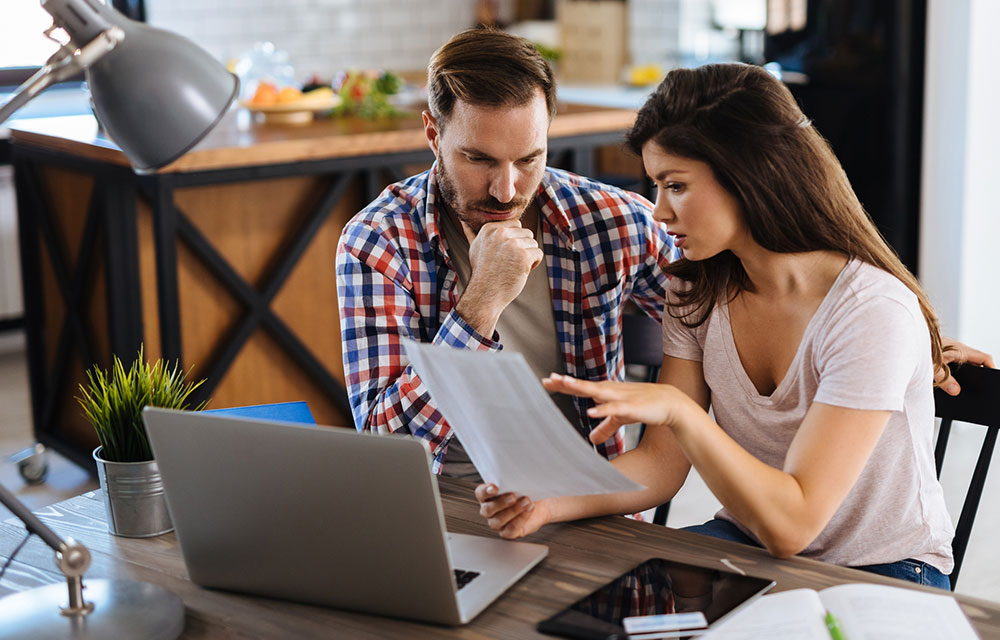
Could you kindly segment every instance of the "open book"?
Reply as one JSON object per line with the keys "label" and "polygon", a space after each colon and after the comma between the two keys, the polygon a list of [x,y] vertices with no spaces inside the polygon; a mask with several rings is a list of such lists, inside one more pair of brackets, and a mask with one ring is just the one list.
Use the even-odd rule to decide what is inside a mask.
{"label": "open book", "polygon": [[700,640],[746,640],[764,638],[772,640],[829,640],[833,637],[826,624],[828,611],[834,617],[845,640],[911,640],[916,637],[925,640],[974,640],[978,637],[954,598],[944,592],[937,594],[902,588],[870,584],[846,584],[827,588],[819,592],[808,589],[798,589],[767,595],[701,637]]}

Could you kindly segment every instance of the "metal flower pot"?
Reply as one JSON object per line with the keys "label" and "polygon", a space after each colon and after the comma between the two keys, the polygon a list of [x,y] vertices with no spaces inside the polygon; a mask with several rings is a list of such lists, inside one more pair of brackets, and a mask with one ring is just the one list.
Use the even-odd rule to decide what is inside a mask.
{"label": "metal flower pot", "polygon": [[100,457],[102,447],[97,447],[92,454],[97,464],[100,485],[103,493],[107,514],[108,529],[111,534],[126,537],[153,537],[169,532],[173,527],[167,507],[162,480],[156,460],[124,463],[107,461]]}

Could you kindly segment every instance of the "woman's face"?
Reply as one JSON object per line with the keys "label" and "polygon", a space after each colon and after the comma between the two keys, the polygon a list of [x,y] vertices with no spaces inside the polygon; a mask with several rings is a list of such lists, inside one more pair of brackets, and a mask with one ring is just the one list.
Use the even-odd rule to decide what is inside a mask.
{"label": "woman's face", "polygon": [[642,147],[642,156],[645,169],[658,188],[653,217],[663,223],[686,259],[696,261],[708,259],[728,249],[738,254],[741,247],[752,242],[738,200],[718,183],[710,166],[704,162],[670,154],[652,140]]}

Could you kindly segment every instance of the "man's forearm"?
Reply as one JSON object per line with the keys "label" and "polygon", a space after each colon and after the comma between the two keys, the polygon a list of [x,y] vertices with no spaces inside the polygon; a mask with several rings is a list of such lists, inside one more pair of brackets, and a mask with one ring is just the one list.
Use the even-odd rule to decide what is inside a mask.
{"label": "man's forearm", "polygon": [[478,333],[485,336],[493,335],[498,321],[504,307],[498,307],[492,304],[488,297],[484,296],[478,290],[470,288],[464,292],[455,309],[456,313]]}

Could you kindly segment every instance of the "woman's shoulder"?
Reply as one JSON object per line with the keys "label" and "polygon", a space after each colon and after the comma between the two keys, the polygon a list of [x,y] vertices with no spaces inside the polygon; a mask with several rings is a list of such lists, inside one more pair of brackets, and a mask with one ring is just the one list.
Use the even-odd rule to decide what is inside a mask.
{"label": "woman's shoulder", "polygon": [[917,297],[909,287],[895,276],[881,268],[854,257],[846,266],[843,276],[845,293],[849,294],[848,299],[853,300],[858,304],[873,304],[880,300],[885,301],[893,301],[921,316]]}
{"label": "woman's shoulder", "polygon": [[819,334],[823,342],[837,342],[849,337],[851,341],[862,341],[890,333],[914,336],[919,333],[926,333],[925,321],[916,295],[901,281],[893,275],[878,267],[853,258],[848,264],[835,285],[831,299],[825,305],[826,311]]}

